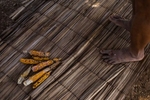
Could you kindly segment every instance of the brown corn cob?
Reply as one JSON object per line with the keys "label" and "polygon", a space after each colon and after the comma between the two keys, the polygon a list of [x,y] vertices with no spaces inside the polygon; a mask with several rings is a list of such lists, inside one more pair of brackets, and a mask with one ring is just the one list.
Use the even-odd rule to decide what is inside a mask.
{"label": "brown corn cob", "polygon": [[20,61],[21,62],[25,64],[38,64],[40,62],[33,59],[29,59],[21,58]]}
{"label": "brown corn cob", "polygon": [[47,60],[49,61],[42,62],[32,67],[32,71],[35,72],[41,69],[54,63],[54,61],[52,60]]}
{"label": "brown corn cob", "polygon": [[50,56],[50,52],[43,52],[35,50],[31,50],[30,49],[29,54],[32,56],[45,57],[46,57]]}
{"label": "brown corn cob", "polygon": [[49,60],[44,62],[39,63],[39,64],[32,67],[32,71],[35,72],[47,66],[51,65],[55,62],[57,62],[61,60],[60,58],[54,58],[53,60]]}

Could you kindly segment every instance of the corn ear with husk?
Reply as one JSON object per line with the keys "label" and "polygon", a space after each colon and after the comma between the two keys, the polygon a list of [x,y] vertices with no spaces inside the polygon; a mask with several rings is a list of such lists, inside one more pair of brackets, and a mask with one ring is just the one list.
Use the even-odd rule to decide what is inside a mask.
{"label": "corn ear with husk", "polygon": [[43,70],[28,78],[30,79],[27,80],[23,82],[25,83],[22,83],[26,86],[36,81],[41,77],[47,72],[51,70],[50,68],[47,68]]}
{"label": "corn ear with husk", "polygon": [[51,70],[45,74],[37,81],[33,84],[33,88],[36,88],[41,84],[49,77],[51,72],[55,69],[58,68],[56,67],[62,63],[58,61],[58,62],[55,63],[49,67],[47,67]]}
{"label": "corn ear with husk", "polygon": [[18,84],[22,84],[22,83],[28,75],[30,73],[31,69],[31,67],[30,67],[25,71],[23,73],[23,75],[22,73],[18,80]]}
{"label": "corn ear with husk", "polygon": [[33,59],[29,59],[21,58],[20,61],[21,62],[25,64],[38,64],[40,62]]}
{"label": "corn ear with husk", "polygon": [[50,52],[45,52],[34,50],[30,50],[29,53],[31,56],[43,57],[47,57],[50,56]]}
{"label": "corn ear with husk", "polygon": [[38,81],[34,83],[32,88],[35,89],[36,88],[41,84],[49,77],[51,72],[50,71],[48,72],[41,77]]}

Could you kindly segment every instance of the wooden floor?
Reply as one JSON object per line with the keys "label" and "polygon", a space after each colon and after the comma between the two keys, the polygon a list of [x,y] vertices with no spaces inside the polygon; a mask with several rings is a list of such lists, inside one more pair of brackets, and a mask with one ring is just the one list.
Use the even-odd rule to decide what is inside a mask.
{"label": "wooden floor", "polygon": [[[127,46],[130,44],[129,33],[125,30],[117,26],[109,21],[108,17],[113,14],[117,14],[125,18],[129,19],[131,18],[132,10],[131,3],[126,0],[31,0],[27,0],[21,8],[11,16],[16,22],[13,26],[9,28],[1,34],[0,39],[0,96],[1,100],[123,100],[128,94],[132,84],[137,79],[139,75],[143,70],[149,66],[149,45],[146,49],[146,55],[145,59],[139,62],[120,64],[114,65],[110,65],[104,62],[101,58],[101,54],[99,54],[99,49],[119,49]],[[51,52],[51,58],[58,57],[62,58],[62,63],[51,75],[42,85],[35,89],[30,86],[18,85],[17,81],[22,72],[23,72],[29,67],[19,62],[19,59],[23,57],[27,57],[29,56],[25,53],[32,49]]]}

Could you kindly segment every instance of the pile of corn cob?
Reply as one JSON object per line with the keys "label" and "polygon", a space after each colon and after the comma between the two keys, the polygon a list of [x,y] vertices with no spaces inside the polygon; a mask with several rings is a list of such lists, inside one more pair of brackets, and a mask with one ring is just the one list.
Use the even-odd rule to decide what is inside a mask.
{"label": "pile of corn cob", "polygon": [[[32,83],[34,83],[32,87],[35,88],[37,87],[49,77],[51,72],[59,65],[60,65],[60,60],[61,60],[60,58],[56,58],[52,59],[49,58],[50,54],[49,52],[43,52],[34,50],[30,50],[29,53],[32,57],[32,59],[21,58],[20,61],[21,62],[25,64],[31,65],[33,66],[30,66],[27,70],[22,73],[18,80],[18,84],[22,84],[22,83],[26,86],[27,86]],[[31,71],[34,72],[36,72],[36,74],[32,76],[31,75],[28,79],[28,76]]]}

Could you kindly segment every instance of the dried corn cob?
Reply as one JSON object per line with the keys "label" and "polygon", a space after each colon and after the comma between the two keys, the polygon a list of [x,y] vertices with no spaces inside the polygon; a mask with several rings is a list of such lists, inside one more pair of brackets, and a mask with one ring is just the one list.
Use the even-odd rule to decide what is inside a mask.
{"label": "dried corn cob", "polygon": [[61,60],[61,58],[55,58],[52,60],[56,62]]}
{"label": "dried corn cob", "polygon": [[57,69],[56,68],[57,66],[61,64],[61,62],[59,61],[57,62],[56,62],[48,68],[52,69],[51,70]]}
{"label": "dried corn cob", "polygon": [[35,72],[45,67],[53,64],[55,60],[55,62],[57,62],[61,60],[60,58],[54,58],[53,60],[49,60],[44,62],[39,63],[39,64],[32,67],[32,71]]}
{"label": "dried corn cob", "polygon": [[47,60],[49,61],[42,62],[32,67],[32,71],[35,72],[41,69],[54,63],[54,61],[52,60]]}
{"label": "dried corn cob", "polygon": [[49,77],[51,72],[50,71],[48,72],[41,77],[37,82],[33,84],[33,89],[36,88],[41,84]]}
{"label": "dried corn cob", "polygon": [[35,56],[42,57],[46,57],[50,56],[50,52],[43,52],[34,50],[30,50],[29,53],[30,55]]}
{"label": "dried corn cob", "polygon": [[22,73],[18,80],[18,84],[22,84],[22,83],[28,75],[30,73],[31,69],[31,67],[30,67],[25,71],[23,73],[23,75]]}
{"label": "dried corn cob", "polygon": [[23,82],[25,83],[22,83],[26,86],[36,81],[41,77],[47,72],[51,70],[50,68],[47,68],[43,70],[34,75],[28,78],[30,79],[27,80]]}
{"label": "dried corn cob", "polygon": [[33,59],[39,61],[45,61],[50,59],[47,57],[34,57],[33,55]]}
{"label": "dried corn cob", "polygon": [[25,64],[38,64],[40,62],[33,59],[27,59],[21,58],[20,61],[21,62]]}
{"label": "dried corn cob", "polygon": [[59,61],[55,63],[49,67],[50,71],[45,74],[34,84],[33,83],[33,88],[35,88],[39,86],[41,84],[49,77],[51,72],[59,65],[61,64]]}

